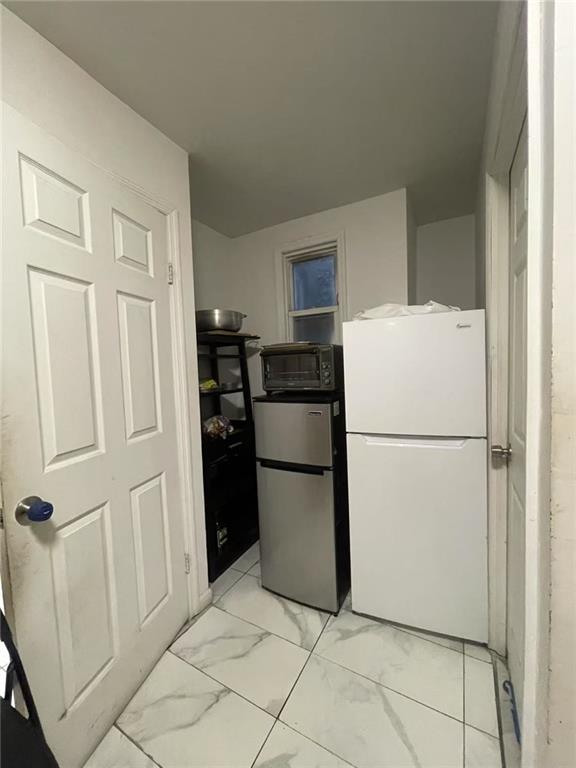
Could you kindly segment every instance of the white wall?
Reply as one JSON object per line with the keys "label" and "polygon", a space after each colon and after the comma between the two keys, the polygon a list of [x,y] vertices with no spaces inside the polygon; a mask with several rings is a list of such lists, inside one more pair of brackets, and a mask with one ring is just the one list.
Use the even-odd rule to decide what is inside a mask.
{"label": "white wall", "polygon": [[[1,8],[2,61],[2,99],[22,114],[100,166],[130,180],[173,204],[189,201],[187,155],[184,151],[101,85],[48,41],[10,12]],[[141,163],[141,153],[147,150],[147,163]],[[94,140],[94,125],[98,126],[98,141]]]}
{"label": "white wall", "polygon": [[278,340],[275,254],[277,249],[289,243],[311,237],[344,233],[347,283],[347,319],[361,309],[389,301],[403,302],[407,300],[407,251],[406,190],[402,190],[294,220],[233,239],[227,238],[198,223],[194,224],[196,281],[199,306],[226,306],[248,313],[244,329],[262,334],[265,344]]}
{"label": "white wall", "polygon": [[475,218],[473,214],[423,225],[417,228],[417,252],[415,282],[415,303],[424,303],[430,299],[441,303],[459,306],[463,309],[472,309],[476,307]]}
{"label": "white wall", "polygon": [[[224,298],[228,284],[227,272],[230,268],[230,261],[232,257],[232,239],[193,219],[192,224],[192,234],[195,258],[194,280],[197,309],[219,308],[235,308],[228,302],[224,302]],[[218,280],[216,275],[222,275],[222,280]]]}
{"label": "white wall", "polygon": [[549,162],[554,158],[553,223],[552,364],[552,417],[550,577],[550,628],[548,750],[546,767],[576,766],[576,676],[574,655],[576,647],[576,312],[574,301],[576,294],[576,147],[573,139],[576,134],[576,9],[573,3],[556,2],[555,6],[554,97],[554,150],[549,146]]}
{"label": "white wall", "polygon": [[[276,251],[289,243],[312,237],[334,236],[343,233],[345,245],[345,259],[347,294],[345,319],[349,319],[359,310],[386,302],[406,302],[408,297],[408,257],[407,200],[406,189],[401,189],[391,193],[290,221],[232,239],[224,236],[197,222],[193,224],[197,301],[199,307],[224,307],[239,310],[247,314],[243,330],[260,334],[263,345],[284,340],[279,321],[276,270]],[[250,367],[253,391],[259,393],[261,384],[258,358],[254,354]]]}
{"label": "white wall", "polygon": [[414,211],[410,198],[408,195],[407,204],[407,258],[408,280],[408,303],[413,304],[417,303],[417,271],[418,267],[417,260],[417,229]]}
{"label": "white wall", "polygon": [[192,473],[194,485],[194,513],[199,524],[196,548],[199,563],[198,584],[200,592],[209,598],[206,566],[199,416],[197,389],[197,363],[195,327],[188,161],[188,154],[103,87],[54,46],[5,8],[1,8],[2,60],[2,99],[27,118],[99,166],[121,178],[129,180],[155,199],[178,212],[185,327],[186,365],[188,376],[190,431],[192,442]]}

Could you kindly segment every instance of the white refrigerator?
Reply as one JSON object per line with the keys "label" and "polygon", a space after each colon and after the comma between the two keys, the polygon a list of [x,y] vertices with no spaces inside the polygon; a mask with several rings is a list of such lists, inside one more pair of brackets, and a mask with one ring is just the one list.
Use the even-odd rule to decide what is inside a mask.
{"label": "white refrigerator", "polygon": [[351,551],[352,607],[356,612],[424,630],[486,643],[487,639],[487,484],[485,314],[483,309],[343,323]]}

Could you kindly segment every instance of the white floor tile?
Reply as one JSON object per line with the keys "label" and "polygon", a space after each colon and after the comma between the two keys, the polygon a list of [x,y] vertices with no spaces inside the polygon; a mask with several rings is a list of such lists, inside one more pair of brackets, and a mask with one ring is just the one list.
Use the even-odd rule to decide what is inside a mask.
{"label": "white floor tile", "polygon": [[0,668],[6,668],[10,662],[10,656],[6,647],[1,641],[0,644]]}
{"label": "white floor tile", "polygon": [[287,726],[277,721],[253,768],[351,768],[350,765]]}
{"label": "white floor tile", "polygon": [[85,764],[84,768],[156,768],[154,762],[114,726],[110,730]]}
{"label": "white floor tile", "polygon": [[217,600],[231,587],[242,577],[242,572],[231,568],[229,568],[211,584],[213,599],[215,601]]}
{"label": "white floor tile", "polygon": [[249,768],[265,740],[274,722],[271,716],[170,653],[166,653],[133,698],[118,720],[118,726],[163,768],[182,766],[189,768]]}
{"label": "white floor tile", "polygon": [[461,768],[463,760],[463,725],[457,721],[402,696],[356,674],[313,654],[298,681],[280,717],[282,721],[357,767],[400,768],[406,766],[418,766],[422,768]]}
{"label": "white floor tile", "polygon": [[231,567],[244,573],[248,572],[260,559],[259,543],[257,542],[248,549],[248,550],[233,563]]}
{"label": "white floor tile", "polygon": [[216,608],[212,607],[182,636],[170,647],[173,653],[274,715],[278,714],[308,657],[309,652],[254,625]]}
{"label": "white floor tile", "polygon": [[399,630],[392,626],[350,613],[346,612],[330,619],[313,652],[453,717],[463,720],[463,656],[449,649]]}
{"label": "white floor tile", "polygon": [[498,739],[477,730],[469,726],[465,726],[465,768],[502,768],[500,745]]}
{"label": "white floor tile", "polygon": [[461,653],[463,652],[463,647],[464,643],[460,640],[455,639],[427,632],[423,632],[412,629],[401,627],[402,630],[408,633],[434,643]]}
{"label": "white floor tile", "polygon": [[258,562],[247,572],[251,575],[260,578],[261,576],[261,566],[260,562]]}
{"label": "white floor tile", "polygon": [[491,664],[492,660],[490,653],[486,647],[473,644],[469,643],[464,643],[464,651],[466,655]]}
{"label": "white floor tile", "polygon": [[315,643],[329,617],[327,613],[303,606],[269,592],[261,587],[258,579],[250,575],[246,575],[219,600],[218,606],[237,617],[242,618],[270,632],[310,650]]}
{"label": "white floor tile", "polygon": [[492,665],[469,656],[465,656],[465,722],[498,738],[499,734],[498,729],[497,715],[493,671]]}
{"label": "white floor tile", "polygon": [[[3,698],[5,693],[6,687],[6,680],[7,672],[5,668],[0,668],[0,694]],[[15,706],[15,701],[14,690],[11,697],[11,702],[12,706]],[[16,684],[16,678],[14,678],[14,684]]]}

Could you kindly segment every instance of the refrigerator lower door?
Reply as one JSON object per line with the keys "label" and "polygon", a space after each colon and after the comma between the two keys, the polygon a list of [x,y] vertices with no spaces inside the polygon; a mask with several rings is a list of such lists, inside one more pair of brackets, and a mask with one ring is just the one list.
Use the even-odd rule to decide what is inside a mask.
{"label": "refrigerator lower door", "polygon": [[483,642],[487,642],[487,536],[486,441],[482,439],[426,439],[348,434],[348,450],[352,591],[352,606],[354,611],[429,631]]}
{"label": "refrigerator lower door", "polygon": [[261,572],[262,586],[283,596],[320,609],[334,612],[338,611],[335,541],[333,484],[333,472],[328,470],[318,470],[314,473],[284,470],[258,462],[258,493],[260,528]]}

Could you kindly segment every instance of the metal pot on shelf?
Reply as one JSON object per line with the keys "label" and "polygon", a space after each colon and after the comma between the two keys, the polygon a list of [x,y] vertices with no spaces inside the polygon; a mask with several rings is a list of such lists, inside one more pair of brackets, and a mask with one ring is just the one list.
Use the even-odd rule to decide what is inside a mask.
{"label": "metal pot on shelf", "polygon": [[196,310],[196,323],[197,331],[201,332],[212,331],[220,331],[239,332],[242,326],[243,320],[247,315],[238,311],[221,309]]}

